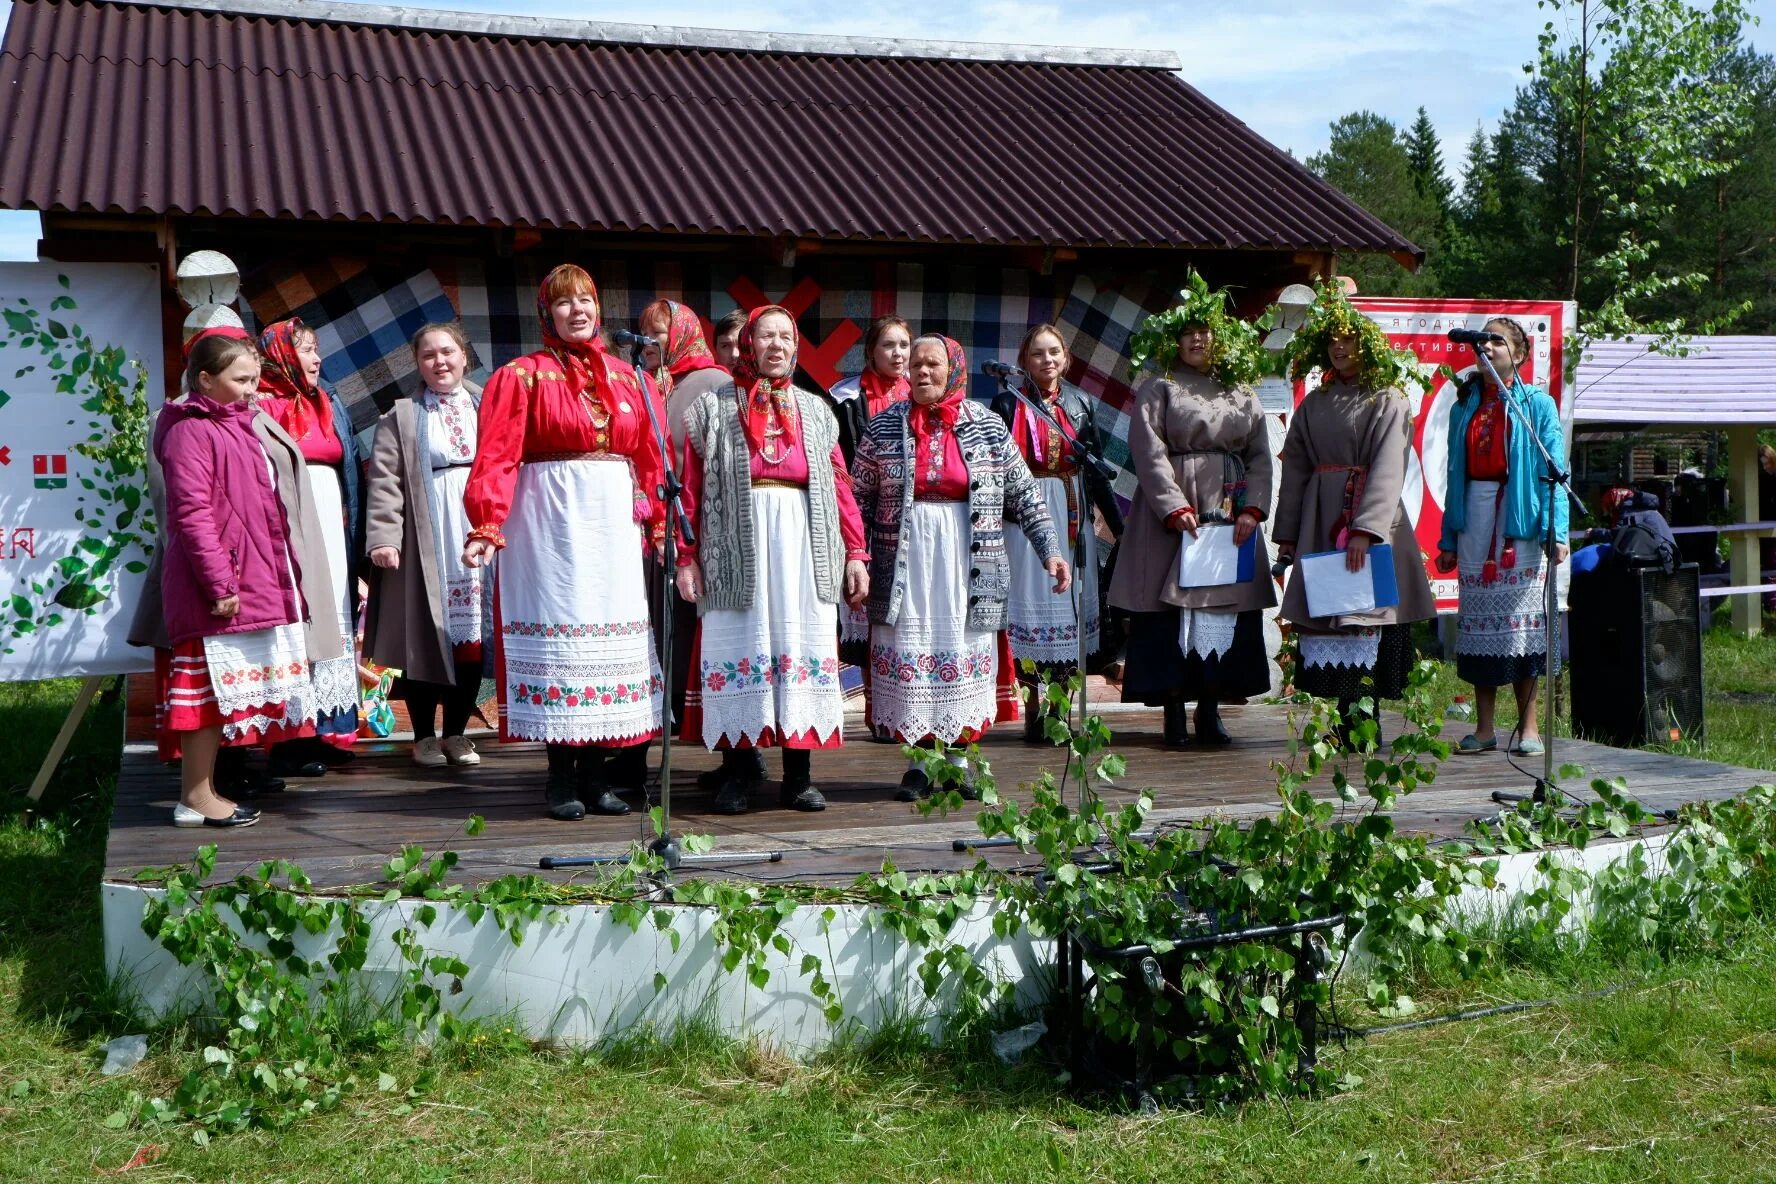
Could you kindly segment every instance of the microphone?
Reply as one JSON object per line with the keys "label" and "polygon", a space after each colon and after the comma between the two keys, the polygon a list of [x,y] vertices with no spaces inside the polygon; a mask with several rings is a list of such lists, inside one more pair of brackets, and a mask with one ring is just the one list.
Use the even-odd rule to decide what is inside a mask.
{"label": "microphone", "polygon": [[991,377],[1008,380],[1012,378],[1025,376],[1025,372],[1020,368],[1014,365],[999,361],[988,361],[981,366],[983,373]]}
{"label": "microphone", "polygon": [[611,340],[615,346],[629,348],[645,348],[658,346],[659,342],[654,336],[619,329],[611,332]]}
{"label": "microphone", "polygon": [[1472,346],[1476,348],[1489,343],[1503,343],[1504,339],[1500,335],[1480,330],[1473,330],[1462,328],[1448,330],[1447,338],[1452,342]]}
{"label": "microphone", "polygon": [[1288,569],[1295,564],[1295,557],[1292,553],[1280,555],[1270,568],[1272,577],[1280,580]]}

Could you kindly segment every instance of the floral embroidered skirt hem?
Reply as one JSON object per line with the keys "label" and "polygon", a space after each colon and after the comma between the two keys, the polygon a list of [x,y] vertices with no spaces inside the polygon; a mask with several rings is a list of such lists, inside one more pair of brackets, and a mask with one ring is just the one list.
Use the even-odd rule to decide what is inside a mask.
{"label": "floral embroidered skirt hem", "polygon": [[285,625],[243,633],[187,640],[170,650],[156,650],[156,680],[162,691],[158,714],[162,757],[176,757],[180,735],[209,728],[221,728],[226,746],[252,746],[313,735],[314,714],[310,698],[311,678],[303,629],[298,625]]}
{"label": "floral embroidered skirt hem", "polygon": [[950,744],[975,740],[994,723],[1018,719],[1017,693],[1005,633],[968,628],[968,544],[970,533],[967,502],[914,502],[904,532],[909,573],[895,625],[875,624],[872,629],[870,725],[908,744],[934,740]]}
{"label": "floral embroidered skirt hem", "polygon": [[[1085,538],[1085,559],[1078,585],[1080,600],[1076,609],[1073,590],[1060,594],[1053,593],[1053,580],[1022,529],[1007,521],[1004,531],[1009,574],[1006,630],[1015,660],[1032,659],[1050,677],[1076,669],[1079,658],[1079,619],[1083,617],[1088,657],[1100,648],[1100,634],[1097,539],[1088,529]],[[1067,537],[1069,518],[1068,479],[1052,477],[1037,479],[1062,544],[1065,558],[1071,566],[1075,558]]]}
{"label": "floral embroidered skirt hem", "polygon": [[[1226,612],[1172,609],[1157,612],[1128,614],[1129,630],[1124,678],[1121,690],[1122,702],[1140,702],[1151,706],[1196,701],[1208,693],[1220,700],[1263,696],[1271,690],[1270,666],[1265,651],[1261,610]],[[1192,640],[1187,650],[1184,643],[1186,635]]]}
{"label": "floral embroidered skirt hem", "polygon": [[602,458],[524,463],[519,470],[511,516],[505,525],[507,543],[496,564],[494,679],[499,696],[501,740],[627,748],[658,736],[664,684],[652,637],[643,567],[643,535],[633,516],[634,485],[627,463]]}
{"label": "floral embroidered skirt hem", "polygon": [[[1459,592],[1456,651],[1458,677],[1475,686],[1499,686],[1545,675],[1547,666],[1545,645],[1547,569],[1540,541],[1495,539],[1499,483],[1475,481],[1469,483],[1466,502],[1466,527],[1457,537]],[[1511,567],[1504,566],[1506,544],[1511,543]],[[1495,567],[1490,577],[1485,567],[1490,556]]]}
{"label": "floral embroidered skirt hem", "polygon": [[839,675],[837,605],[822,603],[816,588],[806,488],[766,487],[750,492],[755,580],[753,607],[745,610],[713,609],[700,619],[694,662],[695,684],[687,688],[683,739],[702,742],[710,750],[732,747],[826,748],[840,745],[844,720],[844,694]]}

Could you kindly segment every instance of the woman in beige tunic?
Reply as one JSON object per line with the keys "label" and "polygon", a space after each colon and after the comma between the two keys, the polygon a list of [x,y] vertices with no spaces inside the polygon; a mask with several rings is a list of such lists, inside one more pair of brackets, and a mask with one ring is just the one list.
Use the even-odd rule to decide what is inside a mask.
{"label": "woman in beige tunic", "polygon": [[1317,618],[1309,615],[1305,582],[1297,570],[1284,595],[1281,614],[1300,638],[1300,650],[1293,683],[1298,690],[1337,700],[1347,742],[1355,703],[1366,698],[1398,698],[1406,687],[1414,659],[1409,622],[1432,618],[1436,612],[1419,548],[1402,499],[1413,426],[1413,404],[1400,384],[1411,381],[1417,359],[1393,352],[1379,328],[1356,311],[1336,288],[1322,287],[1304,328],[1288,348],[1298,374],[1320,367],[1325,377],[1295,410],[1285,442],[1273,535],[1280,555],[1344,551],[1348,571],[1363,570],[1372,544],[1390,543],[1399,603],[1362,613]]}
{"label": "woman in beige tunic", "polygon": [[[1110,603],[1132,614],[1122,698],[1165,707],[1164,742],[1171,747],[1187,744],[1185,704],[1194,699],[1197,740],[1215,745],[1231,742],[1217,711],[1221,699],[1264,695],[1271,687],[1260,611],[1277,603],[1260,524],[1272,494],[1273,469],[1262,410],[1251,387],[1225,382],[1240,370],[1241,352],[1256,340],[1225,317],[1221,292],[1189,297],[1184,308],[1152,319],[1148,326],[1162,334],[1153,353],[1166,371],[1143,386],[1127,438],[1138,485],[1109,593]],[[1182,542],[1208,524],[1232,524],[1238,545],[1257,535],[1252,578],[1224,585],[1183,588],[1178,581]]]}

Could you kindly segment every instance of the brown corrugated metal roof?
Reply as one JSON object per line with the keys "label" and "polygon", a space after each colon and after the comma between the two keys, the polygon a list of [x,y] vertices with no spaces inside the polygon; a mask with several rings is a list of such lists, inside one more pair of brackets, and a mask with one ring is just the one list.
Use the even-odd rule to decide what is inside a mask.
{"label": "brown corrugated metal roof", "polygon": [[[0,51],[0,208],[741,235],[898,242],[1348,250],[1418,253],[1411,244],[1163,68],[1030,60],[876,56],[866,52],[775,52],[651,46],[536,36],[413,27],[425,11],[324,6],[325,20],[67,0],[17,0]],[[660,143],[662,162],[640,171],[625,165],[624,146]],[[1054,155],[1057,168],[1030,172],[1014,164],[1033,152]],[[773,128],[768,146],[754,142],[748,128]]]}

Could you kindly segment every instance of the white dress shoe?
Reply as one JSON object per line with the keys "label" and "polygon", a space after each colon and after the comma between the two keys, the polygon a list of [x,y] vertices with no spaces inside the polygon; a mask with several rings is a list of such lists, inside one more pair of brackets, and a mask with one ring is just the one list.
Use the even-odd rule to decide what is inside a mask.
{"label": "white dress shoe", "polygon": [[436,736],[418,740],[413,749],[412,758],[415,763],[424,767],[441,767],[451,763]]}
{"label": "white dress shoe", "polygon": [[452,736],[444,738],[441,742],[442,753],[452,766],[475,766],[481,764],[481,758],[473,742],[465,736]]}

